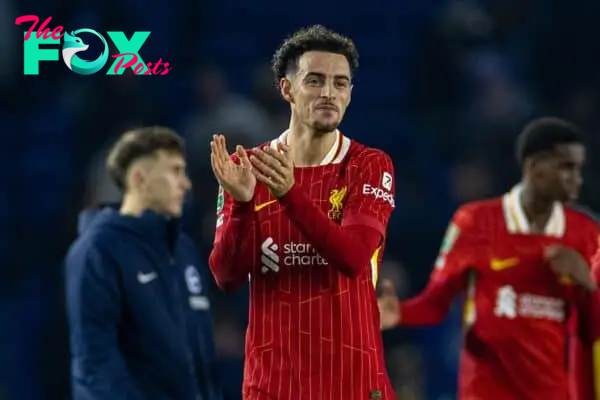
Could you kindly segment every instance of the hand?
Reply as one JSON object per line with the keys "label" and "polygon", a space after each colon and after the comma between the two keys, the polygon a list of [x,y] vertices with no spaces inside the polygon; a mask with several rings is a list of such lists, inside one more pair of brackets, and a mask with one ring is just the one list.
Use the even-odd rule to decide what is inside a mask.
{"label": "hand", "polygon": [[253,166],[252,170],[257,180],[265,184],[276,198],[282,198],[293,186],[295,182],[294,173],[294,168],[293,163],[290,158],[289,149],[288,145],[280,144],[279,150],[267,146],[258,150],[249,158]]}
{"label": "hand", "polygon": [[395,327],[400,323],[401,319],[400,303],[396,293],[396,290],[392,281],[387,279],[384,279],[381,284],[381,293],[378,299],[378,304],[380,315],[381,330],[391,329]]}
{"label": "hand", "polygon": [[588,290],[593,291],[595,290],[597,286],[593,279],[590,267],[583,257],[576,251],[563,246],[553,245],[545,249],[545,257],[549,264],[551,269],[557,274],[561,276],[565,276],[571,279]]}
{"label": "hand", "polygon": [[234,162],[227,151],[226,144],[226,138],[222,135],[214,135],[211,144],[211,166],[217,180],[223,189],[228,193],[237,201],[244,202],[248,202],[253,198],[256,185],[256,179],[252,172],[252,166],[245,151],[242,146],[236,146],[236,152],[240,160],[239,164]]}

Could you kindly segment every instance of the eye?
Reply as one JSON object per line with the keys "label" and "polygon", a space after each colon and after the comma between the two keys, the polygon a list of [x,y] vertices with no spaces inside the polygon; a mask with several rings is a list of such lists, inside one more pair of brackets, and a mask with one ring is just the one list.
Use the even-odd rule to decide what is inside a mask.
{"label": "eye", "polygon": [[319,86],[323,84],[324,80],[324,78],[315,74],[310,74],[304,79],[305,84],[309,85],[310,86]]}

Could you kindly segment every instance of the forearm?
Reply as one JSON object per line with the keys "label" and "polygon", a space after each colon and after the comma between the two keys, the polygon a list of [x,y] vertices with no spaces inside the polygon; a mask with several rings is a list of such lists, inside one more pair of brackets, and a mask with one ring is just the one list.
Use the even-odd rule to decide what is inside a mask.
{"label": "forearm", "polygon": [[352,278],[357,276],[370,267],[370,262],[375,249],[380,245],[381,235],[373,229],[361,229],[366,234],[359,234],[358,230],[341,226],[332,221],[314,204],[306,197],[299,187],[295,185],[287,194],[280,199],[287,215],[293,223],[323,257],[331,264],[339,268],[340,272]]}
{"label": "forearm", "polygon": [[401,325],[430,325],[437,324],[443,321],[449,310],[454,298],[463,287],[457,277],[449,277],[447,278],[438,278],[431,281],[422,293],[410,299],[400,302]]}
{"label": "forearm", "polygon": [[247,280],[252,260],[252,240],[253,235],[252,226],[253,222],[252,203],[234,203],[231,215],[219,229],[214,245],[209,257],[209,265],[212,273],[218,286],[225,290],[235,290]]}

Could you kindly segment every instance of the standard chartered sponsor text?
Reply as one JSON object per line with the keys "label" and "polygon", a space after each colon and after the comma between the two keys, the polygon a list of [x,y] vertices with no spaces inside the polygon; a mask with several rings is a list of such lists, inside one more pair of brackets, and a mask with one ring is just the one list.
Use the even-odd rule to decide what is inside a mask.
{"label": "standard chartered sponsor text", "polygon": [[324,266],[328,265],[327,260],[319,254],[315,248],[310,243],[302,242],[292,242],[285,242],[282,248],[283,256],[283,263],[288,266]]}

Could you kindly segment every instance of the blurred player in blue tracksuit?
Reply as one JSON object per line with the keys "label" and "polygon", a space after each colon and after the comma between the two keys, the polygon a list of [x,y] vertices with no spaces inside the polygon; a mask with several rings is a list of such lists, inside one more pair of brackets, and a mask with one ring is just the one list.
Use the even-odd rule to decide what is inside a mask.
{"label": "blurred player in blue tracksuit", "polygon": [[191,240],[182,233],[180,221],[184,197],[191,185],[186,173],[183,143],[177,135],[166,127],[139,128],[124,134],[114,146],[107,160],[109,171],[124,195],[120,208],[107,208],[82,214],[80,218],[80,235],[68,252],[66,263],[66,293],[72,358],[71,375],[74,400],[221,400],[221,394],[217,379],[209,300],[203,280],[204,263],[200,261]]}

